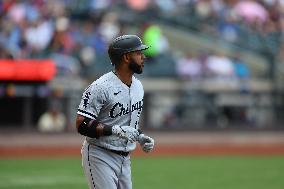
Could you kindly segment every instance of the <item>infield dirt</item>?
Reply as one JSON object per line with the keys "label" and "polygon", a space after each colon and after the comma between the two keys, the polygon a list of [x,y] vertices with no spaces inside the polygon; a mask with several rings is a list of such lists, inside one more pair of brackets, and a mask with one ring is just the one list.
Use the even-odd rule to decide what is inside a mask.
{"label": "infield dirt", "polygon": [[[153,152],[149,154],[144,154],[138,145],[137,149],[133,153],[134,156],[174,156],[197,155],[284,155],[284,131],[264,131],[258,132],[232,131],[220,132],[216,131],[212,132],[208,131],[187,131],[183,132],[145,132],[155,139],[155,148]],[[80,150],[82,142],[84,138],[75,132],[57,133],[40,133],[33,131],[17,133],[10,131],[0,132],[0,157],[4,158],[43,157],[77,156],[80,156]]]}

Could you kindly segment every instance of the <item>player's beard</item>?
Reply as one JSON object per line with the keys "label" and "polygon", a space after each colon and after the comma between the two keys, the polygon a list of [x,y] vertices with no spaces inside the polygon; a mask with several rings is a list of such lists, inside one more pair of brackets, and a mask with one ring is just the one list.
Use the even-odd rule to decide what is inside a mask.
{"label": "player's beard", "polygon": [[137,74],[141,74],[143,71],[142,66],[138,64],[132,59],[129,63],[129,66],[128,66],[130,70],[131,70],[135,73]]}

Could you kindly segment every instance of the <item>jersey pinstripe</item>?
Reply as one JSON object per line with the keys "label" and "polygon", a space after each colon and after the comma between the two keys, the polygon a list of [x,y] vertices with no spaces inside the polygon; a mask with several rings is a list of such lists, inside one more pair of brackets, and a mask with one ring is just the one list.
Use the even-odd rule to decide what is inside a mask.
{"label": "jersey pinstripe", "polygon": [[[95,119],[103,124],[111,126],[115,125],[126,126],[130,126],[138,129],[139,125],[139,120],[143,107],[143,100],[144,92],[143,87],[140,81],[133,76],[132,77],[132,83],[130,87],[124,84],[113,72],[109,72],[99,78],[86,88],[82,96],[81,102],[80,102],[77,113],[80,115],[93,119]],[[135,143],[131,143],[124,139],[111,135],[113,136],[103,136],[98,139],[87,137],[85,138],[89,143],[109,149],[113,150],[126,151],[126,152],[131,151],[135,149],[136,145]]]}

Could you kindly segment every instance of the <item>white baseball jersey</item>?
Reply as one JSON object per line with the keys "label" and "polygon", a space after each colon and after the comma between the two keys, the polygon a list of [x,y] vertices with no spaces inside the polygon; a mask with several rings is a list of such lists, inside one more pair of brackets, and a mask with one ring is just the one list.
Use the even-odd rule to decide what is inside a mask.
{"label": "white baseball jersey", "polygon": [[[143,105],[143,100],[144,92],[143,87],[140,81],[133,76],[132,77],[132,83],[130,87],[123,83],[113,72],[110,72],[105,74],[86,88],[84,92],[77,112],[78,114],[88,118],[95,119],[101,123],[107,125],[111,126],[115,125],[124,126],[130,126],[138,129],[139,125],[139,119],[142,111]],[[109,136],[103,136],[98,139],[94,138],[86,137],[86,139],[89,143],[109,149],[123,151],[128,152],[134,150],[136,146],[136,143],[131,143],[126,140],[113,135]]]}

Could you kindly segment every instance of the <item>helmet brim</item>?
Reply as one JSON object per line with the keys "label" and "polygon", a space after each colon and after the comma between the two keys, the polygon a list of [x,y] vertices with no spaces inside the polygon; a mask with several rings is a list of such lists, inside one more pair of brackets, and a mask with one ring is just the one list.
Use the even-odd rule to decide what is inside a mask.
{"label": "helmet brim", "polygon": [[134,48],[127,52],[129,52],[140,51],[145,50],[149,48],[149,46],[143,44],[139,46],[135,48]]}

